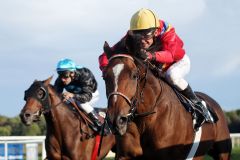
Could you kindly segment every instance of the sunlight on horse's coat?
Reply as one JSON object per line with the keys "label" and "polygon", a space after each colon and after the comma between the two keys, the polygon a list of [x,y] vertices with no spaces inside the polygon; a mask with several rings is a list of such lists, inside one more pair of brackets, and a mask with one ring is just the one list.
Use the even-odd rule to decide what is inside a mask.
{"label": "sunlight on horse's coat", "polygon": [[[130,55],[116,54],[109,59],[109,63],[106,70],[107,71],[105,79],[106,85],[106,91],[108,99],[108,109],[109,123],[114,127],[113,130],[117,135],[117,160],[126,159],[130,160],[137,159],[181,159],[198,160],[203,159],[205,154],[208,154],[215,159],[229,160],[231,151],[231,140],[224,114],[219,104],[209,96],[201,92],[197,92],[197,96],[204,100],[216,113],[220,120],[215,124],[205,123],[195,136],[192,121],[192,115],[185,110],[183,105],[179,100],[173,89],[162,79],[157,77],[151,69],[151,64],[142,62],[135,57],[134,61]],[[148,114],[155,110],[154,114]],[[123,97],[118,99],[116,96]],[[128,115],[132,116],[130,119]]]}
{"label": "sunlight on horse's coat", "polygon": [[[116,65],[112,68],[114,76],[115,87],[114,90],[116,92],[118,88],[118,79],[120,74],[124,67],[124,64],[118,64]],[[116,103],[117,98],[116,100],[117,96],[115,94],[114,96],[114,100]]]}

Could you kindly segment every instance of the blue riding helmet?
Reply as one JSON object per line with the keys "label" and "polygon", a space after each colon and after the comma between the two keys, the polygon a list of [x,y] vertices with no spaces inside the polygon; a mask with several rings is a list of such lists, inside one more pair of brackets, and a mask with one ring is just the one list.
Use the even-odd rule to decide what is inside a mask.
{"label": "blue riding helmet", "polygon": [[70,59],[65,58],[67,59],[62,59],[58,62],[56,70],[58,71],[56,72],[67,71],[75,71],[76,70],[76,66],[75,62]]}

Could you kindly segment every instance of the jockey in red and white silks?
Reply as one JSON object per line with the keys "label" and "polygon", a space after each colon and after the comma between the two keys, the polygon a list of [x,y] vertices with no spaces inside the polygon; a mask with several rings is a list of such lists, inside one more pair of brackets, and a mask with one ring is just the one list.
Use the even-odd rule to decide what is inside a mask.
{"label": "jockey in red and white silks", "polygon": [[[202,110],[204,116],[206,121],[212,122],[212,118],[207,109],[205,103],[198,98],[192,90],[190,86],[184,77],[189,73],[190,69],[190,61],[189,57],[185,54],[185,50],[183,48],[183,42],[176,33],[174,27],[162,20],[159,20],[154,12],[148,9],[141,9],[132,16],[130,24],[130,29],[124,37],[117,43],[112,47],[113,53],[118,54],[131,53],[135,53],[135,55],[145,61],[147,60],[159,67],[163,72],[167,81],[177,89],[185,96],[189,99]],[[99,57],[99,62],[100,68],[103,72],[108,63],[108,59],[105,53],[102,53]]]}

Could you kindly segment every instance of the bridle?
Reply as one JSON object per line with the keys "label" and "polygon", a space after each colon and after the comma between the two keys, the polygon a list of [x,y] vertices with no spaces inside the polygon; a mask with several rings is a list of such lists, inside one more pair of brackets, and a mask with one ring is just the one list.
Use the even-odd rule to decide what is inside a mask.
{"label": "bridle", "polygon": [[[131,98],[130,98],[123,93],[118,91],[114,91],[110,93],[109,92],[108,99],[108,108],[109,106],[109,102],[111,97],[115,95],[118,96],[120,96],[125,99],[125,100],[130,107],[129,113],[126,116],[125,114],[126,118],[127,116],[128,122],[133,120],[134,118],[139,117],[146,116],[154,113],[156,113],[152,111],[143,113],[136,113],[137,107],[139,105],[138,94],[140,91],[140,98],[143,103],[143,91],[145,87],[146,83],[147,76],[148,70],[148,68],[146,68],[146,70],[142,77],[142,75],[140,75],[140,70],[138,67],[137,82],[137,87],[135,95]],[[109,60],[109,62],[114,59],[117,58],[122,58],[120,57],[128,58],[133,61],[134,65],[135,64],[135,60],[138,61],[138,59],[137,58],[133,58],[132,56],[124,54],[115,54],[117,55],[113,55]],[[140,85],[139,85],[142,80],[146,80],[144,82],[144,84],[141,90],[139,88]],[[108,119],[108,116],[107,117]]]}
{"label": "bridle", "polygon": [[[51,103],[49,99],[49,93],[46,86],[44,86],[43,82],[39,81],[40,82],[34,82],[36,83],[35,86],[30,87],[29,89],[25,91],[24,101],[25,100],[26,102],[28,98],[31,97],[37,100],[42,106],[40,110],[40,113],[37,114],[41,115],[42,112],[44,114],[49,112],[51,108]],[[42,93],[42,96],[39,96],[37,92],[39,89]],[[35,88],[32,88],[33,87]]]}
{"label": "bridle", "polygon": [[[27,91],[26,89],[24,99],[26,102],[29,97],[36,99],[42,106],[39,111],[36,112],[31,115],[40,117],[42,113],[43,114],[47,115],[46,114],[50,113],[50,110],[58,106],[62,103],[65,103],[62,100],[56,104],[53,105],[49,97],[50,96],[49,92],[47,88],[49,86],[45,86],[43,82],[41,81],[36,81]],[[85,125],[89,128],[88,124],[91,123],[91,122],[87,116],[81,111],[79,109],[77,105],[73,99],[69,99],[68,102],[68,103],[72,105],[72,106],[79,114],[79,116],[82,120]],[[86,138],[81,138],[81,140],[92,138],[96,136],[95,134],[89,133],[89,131],[84,131],[81,125],[80,130],[80,131],[82,135],[85,134],[86,136]],[[43,96],[40,97],[38,94],[39,90],[41,91]]]}

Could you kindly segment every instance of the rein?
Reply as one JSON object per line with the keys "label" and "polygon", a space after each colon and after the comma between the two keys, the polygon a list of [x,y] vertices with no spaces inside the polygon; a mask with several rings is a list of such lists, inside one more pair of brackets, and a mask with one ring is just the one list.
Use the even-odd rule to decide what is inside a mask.
{"label": "rein", "polygon": [[[89,117],[84,114],[79,108],[76,103],[73,99],[72,99],[68,100],[68,101],[77,111],[81,118],[84,122],[84,123],[87,127],[89,130],[89,124],[94,125],[93,123],[89,118]],[[86,139],[93,138],[97,135],[94,134],[90,134],[89,131],[90,130],[85,131],[81,128],[83,127],[80,127],[81,131],[82,134],[83,132],[86,136]],[[83,140],[82,137],[81,140]]]}

